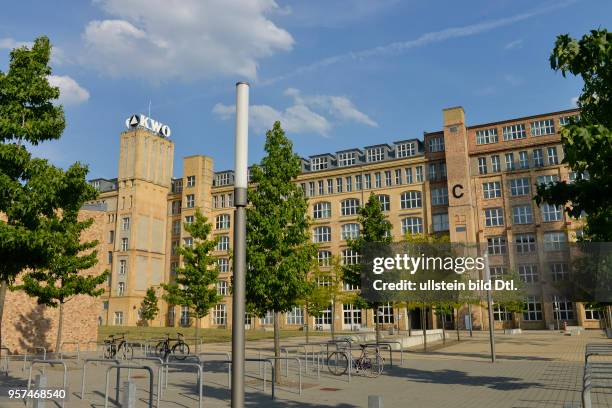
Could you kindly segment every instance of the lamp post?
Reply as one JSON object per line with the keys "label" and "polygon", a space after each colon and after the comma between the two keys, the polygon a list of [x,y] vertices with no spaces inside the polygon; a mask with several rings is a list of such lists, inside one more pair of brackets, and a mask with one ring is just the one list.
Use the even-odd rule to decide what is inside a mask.
{"label": "lamp post", "polygon": [[[489,329],[490,344],[491,356],[491,362],[495,363],[496,359],[495,346],[494,327],[493,306],[492,295],[492,291],[490,287],[487,291],[488,317]],[[485,249],[484,257],[484,261],[485,269],[484,274],[485,282],[491,283],[491,277],[490,273],[488,253],[488,249]]]}
{"label": "lamp post", "polygon": [[232,357],[231,408],[244,408],[245,342],[245,286],[246,264],[246,215],[248,172],[247,166],[248,156],[248,117],[249,95],[249,83],[239,81],[236,85],[236,124],[235,141],[234,214],[233,301],[232,334]]}

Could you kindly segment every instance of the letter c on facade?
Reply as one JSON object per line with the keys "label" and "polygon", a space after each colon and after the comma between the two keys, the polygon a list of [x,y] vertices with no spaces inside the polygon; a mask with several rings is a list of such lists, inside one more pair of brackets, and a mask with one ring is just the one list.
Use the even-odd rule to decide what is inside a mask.
{"label": "letter c on facade", "polygon": [[458,199],[462,197],[463,197],[464,193],[460,190],[463,190],[463,186],[460,184],[458,184],[453,186],[452,191],[453,197]]}

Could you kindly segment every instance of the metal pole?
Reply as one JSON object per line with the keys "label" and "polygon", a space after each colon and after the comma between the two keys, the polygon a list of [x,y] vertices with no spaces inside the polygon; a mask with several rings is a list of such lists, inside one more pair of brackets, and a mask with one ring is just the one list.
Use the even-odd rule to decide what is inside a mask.
{"label": "metal pole", "polygon": [[244,408],[245,341],[245,286],[246,264],[246,215],[248,172],[248,123],[249,83],[239,81],[236,85],[236,122],[235,145],[234,204],[235,205],[234,220],[233,295],[232,340],[232,365],[231,408]]}
{"label": "metal pole", "polygon": [[[487,291],[488,315],[489,331],[491,354],[491,362],[495,363],[496,360],[495,349],[494,324],[493,311],[492,290],[489,288]],[[490,274],[489,261],[487,249],[485,249],[484,257],[485,267],[485,282],[491,283],[491,278]]]}

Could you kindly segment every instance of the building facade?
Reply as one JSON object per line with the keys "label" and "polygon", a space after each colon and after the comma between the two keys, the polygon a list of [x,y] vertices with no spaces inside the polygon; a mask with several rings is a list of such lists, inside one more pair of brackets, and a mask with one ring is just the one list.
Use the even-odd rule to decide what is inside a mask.
{"label": "building facade", "polygon": [[[489,249],[492,273],[500,274],[512,264],[525,284],[527,309],[521,316],[522,326],[528,328],[546,328],[558,321],[599,328],[599,313],[555,295],[553,282],[567,270],[567,264],[547,253],[546,248],[573,240],[580,234],[580,220],[571,219],[559,208],[545,204],[538,208],[533,201],[536,183],[573,179],[573,173],[561,163],[564,156],[558,131],[577,110],[571,110],[478,125],[466,125],[464,109],[457,107],[443,110],[443,130],[424,134],[422,139],[416,138],[316,155],[302,159],[302,173],[296,181],[308,196],[313,241],[319,245],[318,261],[324,269],[332,256],[339,256],[344,264],[358,262],[358,256],[347,247],[347,240],[359,234],[358,209],[372,193],[378,197],[391,224],[393,240],[400,240],[408,233],[449,233],[452,242],[481,243]],[[103,230],[107,264],[112,272],[101,308],[100,321],[112,325],[136,325],[139,321],[139,307],[147,289],[172,280],[181,261],[177,253],[178,246],[193,243],[184,228],[198,208],[207,216],[219,241],[215,254],[218,258],[220,278],[217,288],[223,299],[201,322],[202,327],[230,328],[232,318],[229,290],[231,271],[230,251],[233,240],[233,171],[215,171],[213,158],[206,156],[190,156],[183,159],[182,178],[172,178],[173,142],[144,127],[134,126],[121,134],[118,178],[91,180],[101,193],[98,201],[106,204],[107,211]],[[282,326],[299,328],[306,323],[314,329],[352,330],[373,326],[375,317],[385,326],[420,328],[420,311],[409,311],[391,304],[381,307],[379,311],[361,310],[350,304],[338,304],[319,317],[305,320],[303,310],[296,308],[283,317]],[[187,309],[162,305],[160,314],[153,325],[192,325]],[[496,327],[511,327],[519,317],[495,307]],[[272,326],[272,314],[262,318],[247,316],[247,328]],[[486,327],[483,308],[474,307],[470,314],[474,327]],[[440,324],[429,310],[427,324],[430,329]],[[465,325],[466,308],[460,312],[460,327]]]}

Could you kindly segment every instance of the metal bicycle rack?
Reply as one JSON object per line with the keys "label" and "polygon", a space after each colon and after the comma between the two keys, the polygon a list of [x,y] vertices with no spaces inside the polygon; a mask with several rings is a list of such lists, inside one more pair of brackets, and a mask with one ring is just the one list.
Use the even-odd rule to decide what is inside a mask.
{"label": "metal bicycle rack", "polygon": [[[55,364],[63,365],[63,380],[62,387],[65,391],[67,396],[68,391],[67,388],[67,367],[65,362],[61,360],[35,360],[32,360],[29,369],[28,381],[27,386],[27,391],[29,392],[31,385],[32,370],[35,364],[44,364],[52,366]],[[61,404],[62,408],[63,408],[65,403],[65,399],[63,399]]]}
{"label": "metal bicycle rack", "polygon": [[[97,363],[101,362],[106,363],[112,363],[116,365],[120,365],[119,360],[115,359],[92,358],[88,359],[85,359],[83,365],[82,369],[81,388],[81,393],[80,397],[83,401],[85,392],[86,378],[87,364],[91,362],[95,362]],[[119,383],[116,383],[117,391],[119,388]],[[116,380],[119,381],[119,375]],[[118,394],[117,397],[118,399]]]}
{"label": "metal bicycle rack", "polygon": [[[129,365],[121,365],[109,366],[106,371],[105,392],[105,397],[104,408],[108,408],[108,399],[109,377],[110,371],[113,369],[118,369],[117,376],[119,382],[120,369],[125,368],[133,370],[145,370],[149,375],[149,396],[148,407],[153,408],[153,379],[154,377],[152,367],[146,366]],[[118,396],[118,387],[116,395]],[[158,391],[158,399],[159,397],[159,389]],[[119,402],[117,397],[117,402]]]}
{"label": "metal bicycle rack", "polygon": [[231,357],[229,352],[203,352],[205,353],[200,353],[198,354],[198,358],[202,367],[202,371],[204,372],[203,369],[203,365],[206,363],[214,362],[214,360],[201,360],[203,359],[199,356],[225,356],[226,358],[225,362],[227,363],[228,369],[228,388],[231,389]]}
{"label": "metal bicycle rack", "polygon": [[[162,367],[166,367],[166,370],[170,367],[196,367],[197,381],[198,393],[199,397],[198,402],[198,407],[202,408],[203,393],[202,389],[204,385],[203,382],[203,374],[202,367],[197,363],[190,363],[170,362],[162,363]],[[164,388],[168,389],[168,383],[167,385],[168,377],[168,371],[166,371]],[[159,394],[163,394],[163,387],[158,392],[158,402],[159,400]],[[158,406],[159,408],[159,401]]]}

